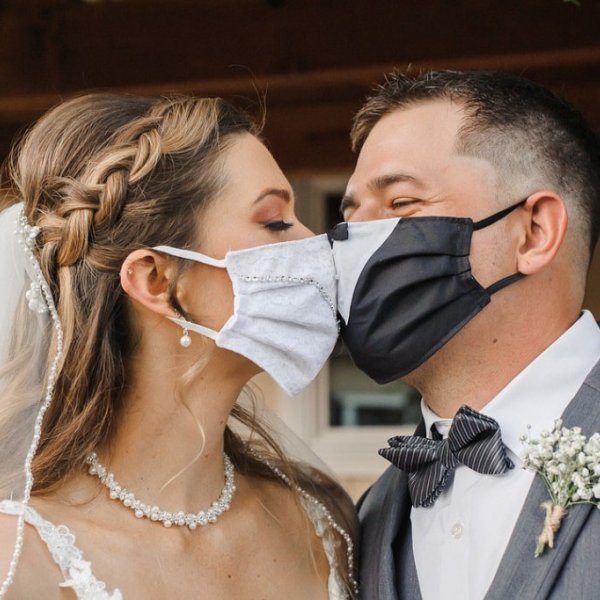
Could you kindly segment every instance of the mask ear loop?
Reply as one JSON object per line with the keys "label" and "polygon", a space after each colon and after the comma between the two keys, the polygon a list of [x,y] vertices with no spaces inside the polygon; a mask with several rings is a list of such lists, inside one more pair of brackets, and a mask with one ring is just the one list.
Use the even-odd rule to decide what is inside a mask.
{"label": "mask ear loop", "polygon": [[216,259],[198,252],[166,246],[158,246],[151,249],[153,250],[180,258],[209,265],[218,268],[226,268],[226,263],[225,259]]}
{"label": "mask ear loop", "polygon": [[216,340],[219,332],[215,331],[211,329],[184,319],[182,318],[167,316],[169,320],[178,325],[184,330],[184,335],[181,339],[187,334],[189,337],[189,331],[193,331],[200,334],[210,338]]}
{"label": "mask ear loop", "polygon": [[[226,268],[226,259],[216,259],[195,251],[177,248],[169,246],[157,246],[152,248],[153,250],[179,258],[196,262],[219,268]],[[190,330],[210,338],[216,340],[218,333],[213,330],[198,324],[193,323],[184,319],[182,315],[176,311],[176,317],[166,317],[170,320],[178,325],[182,328],[182,335],[180,339],[180,344],[183,348],[187,348],[191,345],[192,340],[189,334]]]}
{"label": "mask ear loop", "polygon": [[[473,224],[473,230],[476,231],[489,226],[503,218],[519,207],[523,206],[526,202],[528,198],[526,198],[496,213]],[[487,287],[486,290],[490,296],[511,284],[524,278],[526,275],[518,272],[503,278]]]}
{"label": "mask ear loop", "polygon": [[479,221],[473,223],[473,230],[476,231],[487,227],[500,220],[506,216],[519,207],[524,205],[527,201],[528,197],[490,216]]}
{"label": "mask ear loop", "polygon": [[486,288],[486,290],[490,296],[507,286],[526,277],[526,275],[521,273],[514,273],[514,274],[501,279],[493,284]]}

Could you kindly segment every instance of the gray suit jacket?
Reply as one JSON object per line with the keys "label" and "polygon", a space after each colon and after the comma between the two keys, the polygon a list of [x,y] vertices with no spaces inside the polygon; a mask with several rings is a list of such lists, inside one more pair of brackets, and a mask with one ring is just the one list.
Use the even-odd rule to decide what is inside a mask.
{"label": "gray suit jacket", "polygon": [[[540,557],[534,558],[536,540],[541,531],[544,515],[540,505],[549,498],[545,485],[539,477],[535,477],[505,552],[485,600],[560,600],[600,600],[600,510],[589,504],[571,506],[556,538],[554,549],[549,549]],[[412,550],[410,522],[410,503],[406,474],[392,465],[359,501],[359,515],[361,522],[360,574],[362,600],[421,600],[421,595]],[[563,414],[564,425],[568,427],[579,426],[587,437],[600,430],[600,361],[594,368]],[[421,423],[415,435],[424,435],[424,427]]]}

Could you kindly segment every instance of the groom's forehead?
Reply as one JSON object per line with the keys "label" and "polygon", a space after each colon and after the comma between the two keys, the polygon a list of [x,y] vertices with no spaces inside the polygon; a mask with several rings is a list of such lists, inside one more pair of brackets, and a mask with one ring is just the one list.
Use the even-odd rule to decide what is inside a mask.
{"label": "groom's forehead", "polygon": [[387,178],[388,184],[394,177],[399,182],[398,175],[402,175],[404,184],[426,183],[429,176],[447,167],[446,163],[449,156],[453,154],[458,132],[464,123],[464,112],[455,104],[445,100],[439,100],[420,103],[395,110],[385,115],[374,125],[360,151],[354,172],[349,181],[347,191],[350,196],[355,192],[355,188],[362,188],[366,191],[382,190],[382,186],[377,184]]}
{"label": "groom's forehead", "polygon": [[432,148],[441,151],[449,151],[453,149],[457,135],[465,123],[465,112],[461,105],[444,99],[433,100],[418,102],[391,111],[380,118],[374,125],[364,141],[359,157],[367,150],[370,154],[376,150],[384,151],[389,150],[395,151],[414,148],[414,142],[428,143]]}

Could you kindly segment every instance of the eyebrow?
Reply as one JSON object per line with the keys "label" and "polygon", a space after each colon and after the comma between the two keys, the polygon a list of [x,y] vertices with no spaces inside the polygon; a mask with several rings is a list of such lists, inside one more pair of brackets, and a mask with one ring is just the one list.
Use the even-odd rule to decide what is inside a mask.
{"label": "eyebrow", "polygon": [[399,183],[409,182],[418,185],[422,185],[420,181],[416,178],[414,176],[403,173],[394,173],[380,176],[378,176],[368,182],[367,186],[371,191],[381,191],[390,186]]}
{"label": "eyebrow", "polygon": [[[397,183],[402,183],[406,182],[421,186],[423,185],[416,177],[403,173],[391,173],[393,174],[382,175],[374,178],[368,182],[367,186],[371,191],[380,192],[384,190],[388,187]],[[344,194],[341,201],[339,210],[343,214],[346,209],[356,206],[356,202],[355,197],[351,194]]]}
{"label": "eyebrow", "polygon": [[275,196],[280,198],[288,204],[291,200],[291,195],[290,191],[282,188],[268,188],[260,193],[258,197],[254,200],[253,204],[256,204],[263,200],[269,196]]}

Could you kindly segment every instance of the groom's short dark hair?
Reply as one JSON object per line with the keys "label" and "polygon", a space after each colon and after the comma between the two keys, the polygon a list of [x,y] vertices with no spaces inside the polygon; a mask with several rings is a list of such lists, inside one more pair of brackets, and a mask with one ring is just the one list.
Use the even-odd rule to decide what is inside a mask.
{"label": "groom's short dark hair", "polygon": [[416,75],[397,72],[389,74],[356,115],[351,134],[353,149],[359,151],[375,124],[387,114],[428,100],[449,100],[462,106],[465,112],[465,122],[458,135],[456,152],[486,158],[496,169],[500,186],[515,193],[530,193],[549,186],[566,200],[571,221],[583,241],[582,248],[590,257],[599,235],[600,225],[600,141],[580,114],[563,99],[546,88],[527,79],[504,73],[477,71],[434,71]]}

